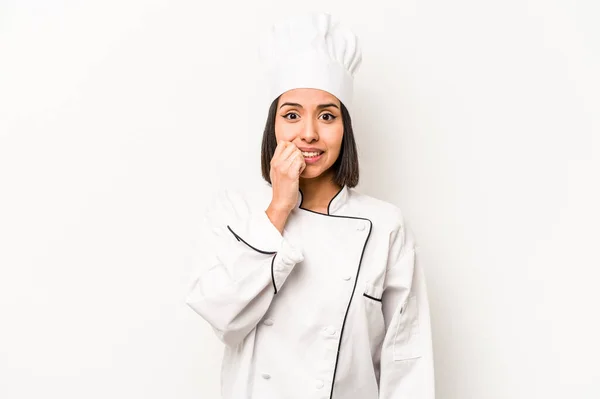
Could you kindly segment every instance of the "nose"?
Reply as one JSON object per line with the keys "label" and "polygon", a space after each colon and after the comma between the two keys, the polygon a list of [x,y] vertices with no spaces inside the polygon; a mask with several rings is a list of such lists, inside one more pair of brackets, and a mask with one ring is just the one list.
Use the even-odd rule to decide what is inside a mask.
{"label": "nose", "polygon": [[299,134],[300,138],[305,141],[309,143],[313,141],[318,140],[317,123],[311,118],[306,118],[305,121]]}

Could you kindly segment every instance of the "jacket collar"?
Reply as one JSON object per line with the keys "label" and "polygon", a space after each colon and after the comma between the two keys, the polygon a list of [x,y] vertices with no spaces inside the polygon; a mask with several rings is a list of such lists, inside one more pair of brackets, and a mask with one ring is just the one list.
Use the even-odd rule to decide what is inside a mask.
{"label": "jacket collar", "polygon": [[[334,214],[347,202],[349,195],[349,189],[345,184],[338,192],[330,201],[327,214]],[[304,209],[302,207],[303,195],[301,190],[299,190],[299,194],[297,203],[296,208]]]}

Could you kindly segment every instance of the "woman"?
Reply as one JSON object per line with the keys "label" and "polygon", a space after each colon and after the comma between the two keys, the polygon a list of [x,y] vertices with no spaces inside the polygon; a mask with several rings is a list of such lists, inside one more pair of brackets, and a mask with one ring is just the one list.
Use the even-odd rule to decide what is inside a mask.
{"label": "woman", "polygon": [[359,175],[357,152],[349,114],[353,77],[361,62],[361,53],[355,36],[326,13],[292,18],[273,28],[263,50],[273,98],[262,142],[262,173],[266,183],[255,190],[243,191],[225,190],[216,197],[206,214],[208,238],[203,269],[195,278],[187,298],[187,304],[208,322],[225,346],[221,381],[223,399],[315,398],[356,399],[396,398],[434,399],[433,362],[428,303],[423,274],[416,261],[414,240],[397,206],[355,191]]}

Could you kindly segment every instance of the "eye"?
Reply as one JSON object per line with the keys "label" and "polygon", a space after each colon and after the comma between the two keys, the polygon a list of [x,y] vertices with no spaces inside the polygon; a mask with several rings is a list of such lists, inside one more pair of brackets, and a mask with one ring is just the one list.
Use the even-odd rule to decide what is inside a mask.
{"label": "eye", "polygon": [[283,115],[284,118],[290,120],[296,120],[299,116],[298,114],[293,112],[286,113],[288,114]]}
{"label": "eye", "polygon": [[330,113],[325,113],[320,116],[322,117],[327,117],[323,119],[326,121],[333,121],[337,117]]}

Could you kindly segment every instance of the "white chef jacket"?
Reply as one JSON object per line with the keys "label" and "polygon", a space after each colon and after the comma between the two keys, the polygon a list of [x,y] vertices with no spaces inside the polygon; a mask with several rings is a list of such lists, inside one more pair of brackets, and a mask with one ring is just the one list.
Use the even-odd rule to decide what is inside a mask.
{"label": "white chef jacket", "polygon": [[429,307],[423,272],[416,261],[413,234],[406,226],[400,209],[391,203],[376,199],[344,186],[329,203],[327,215],[302,208],[302,192],[281,235],[265,213],[272,197],[272,186],[265,182],[252,190],[220,190],[205,214],[206,236],[203,240],[201,270],[194,275],[185,302],[210,324],[225,347],[221,373],[222,399],[434,399],[434,374]]}

